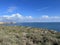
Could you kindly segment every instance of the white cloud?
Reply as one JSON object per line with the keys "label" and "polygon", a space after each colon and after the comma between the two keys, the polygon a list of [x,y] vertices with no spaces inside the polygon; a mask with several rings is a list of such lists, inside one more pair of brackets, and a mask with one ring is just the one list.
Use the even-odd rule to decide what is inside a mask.
{"label": "white cloud", "polygon": [[18,13],[15,13],[17,14],[7,15],[0,16],[0,21],[10,22],[14,21],[12,22],[60,22],[60,16],[52,16],[44,15],[37,18],[33,18],[32,16],[24,16]]}
{"label": "white cloud", "polygon": [[[13,14],[9,16],[10,15],[3,15],[1,19],[2,19],[1,22],[2,20],[7,21],[12,21],[20,22],[24,21],[22,22],[26,21],[30,21],[34,18],[31,16],[22,16],[21,14],[17,13],[15,14]],[[0,17],[1,17],[1,16],[0,15]]]}
{"label": "white cloud", "polygon": [[49,16],[48,15],[44,15],[40,18],[49,18]]}
{"label": "white cloud", "polygon": [[14,6],[10,6],[12,7],[8,7],[7,12],[12,12],[16,10],[18,8]]}
{"label": "white cloud", "polygon": [[26,16],[25,18],[30,19],[34,18],[31,16]]}
{"label": "white cloud", "polygon": [[37,9],[37,11],[41,11],[47,9],[49,7],[42,7],[44,8]]}
{"label": "white cloud", "polygon": [[43,22],[60,22],[60,16],[52,16],[44,15],[40,17],[40,20]]}
{"label": "white cloud", "polygon": [[41,18],[48,19],[60,19],[60,16],[52,16],[44,15],[42,16],[41,17]]}

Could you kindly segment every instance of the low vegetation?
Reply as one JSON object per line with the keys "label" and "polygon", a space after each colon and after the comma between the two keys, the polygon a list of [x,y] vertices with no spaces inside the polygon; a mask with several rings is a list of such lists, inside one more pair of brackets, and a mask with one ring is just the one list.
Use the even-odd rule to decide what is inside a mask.
{"label": "low vegetation", "polygon": [[0,26],[0,45],[60,45],[60,32],[59,32],[52,30],[45,29],[37,28],[26,27],[20,26]]}

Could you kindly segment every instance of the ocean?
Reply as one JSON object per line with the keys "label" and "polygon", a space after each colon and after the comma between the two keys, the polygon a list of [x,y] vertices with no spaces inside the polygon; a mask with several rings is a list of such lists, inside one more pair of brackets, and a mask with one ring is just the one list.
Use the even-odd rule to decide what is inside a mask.
{"label": "ocean", "polygon": [[7,26],[27,26],[36,28],[40,28],[52,30],[60,31],[60,22],[23,22],[25,23],[21,23],[11,24],[4,24]]}

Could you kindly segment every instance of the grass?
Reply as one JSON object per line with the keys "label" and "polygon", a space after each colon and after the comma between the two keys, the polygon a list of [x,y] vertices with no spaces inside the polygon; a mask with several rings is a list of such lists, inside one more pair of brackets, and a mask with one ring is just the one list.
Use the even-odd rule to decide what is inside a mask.
{"label": "grass", "polygon": [[34,28],[21,26],[0,26],[0,45],[60,45],[60,32],[58,32],[46,29]]}

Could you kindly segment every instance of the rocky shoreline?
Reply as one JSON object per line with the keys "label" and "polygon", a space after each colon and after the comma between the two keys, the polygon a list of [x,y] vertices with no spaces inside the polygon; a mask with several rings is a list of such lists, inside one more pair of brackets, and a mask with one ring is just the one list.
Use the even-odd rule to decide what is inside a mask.
{"label": "rocky shoreline", "polygon": [[0,45],[60,45],[60,32],[59,32],[52,30],[45,29],[37,28],[26,27],[20,26],[0,26]]}

